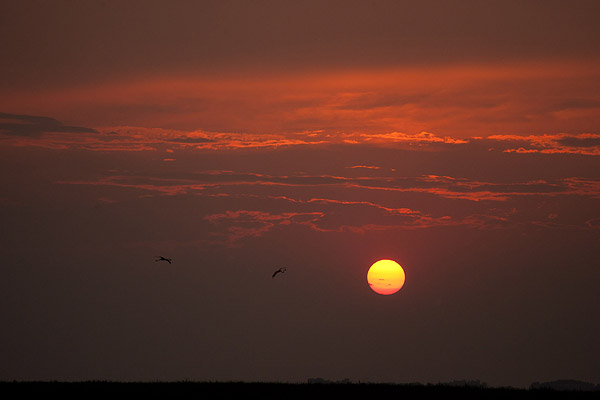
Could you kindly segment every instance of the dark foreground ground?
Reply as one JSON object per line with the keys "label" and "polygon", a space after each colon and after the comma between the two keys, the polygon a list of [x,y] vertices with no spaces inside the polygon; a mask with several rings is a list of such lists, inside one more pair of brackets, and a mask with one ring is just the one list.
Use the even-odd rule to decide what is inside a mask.
{"label": "dark foreground ground", "polygon": [[460,399],[469,398],[515,399],[524,398],[566,398],[570,399],[587,398],[600,398],[600,392],[566,391],[558,391],[546,389],[484,388],[476,387],[457,387],[442,385],[420,385],[352,383],[346,384],[329,383],[323,384],[252,383],[230,382],[144,382],[137,383],[93,381],[94,382],[0,382],[0,394],[39,394],[50,395],[55,394],[64,395],[73,394],[78,395],[135,394],[163,396],[192,396],[198,399],[240,398],[275,399],[308,399],[320,396],[369,396],[365,398],[391,398],[387,396],[433,396],[437,398],[451,398],[448,396],[461,396]]}

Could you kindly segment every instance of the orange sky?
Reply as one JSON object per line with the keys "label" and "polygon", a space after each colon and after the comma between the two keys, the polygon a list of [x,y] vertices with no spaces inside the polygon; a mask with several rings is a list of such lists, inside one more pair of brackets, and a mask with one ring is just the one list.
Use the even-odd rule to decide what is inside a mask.
{"label": "orange sky", "polygon": [[598,65],[594,63],[582,64],[575,62],[537,62],[521,64],[481,64],[407,68],[327,71],[323,73],[233,76],[229,75],[191,76],[152,76],[121,82],[82,85],[42,91],[13,91],[3,96],[0,106],[6,112],[53,116],[69,123],[100,128],[120,126],[234,133],[293,135],[320,130],[330,134],[385,134],[395,132],[413,135],[425,131],[438,135],[462,138],[505,134],[512,135],[569,134],[592,133],[597,125],[600,107]]}
{"label": "orange sky", "polygon": [[[255,380],[303,382],[310,377],[370,381],[434,383],[459,379],[479,379],[493,385],[527,386],[534,381],[570,378],[600,383],[597,310],[600,278],[600,57],[599,1],[377,1],[345,0],[288,2],[274,1],[8,1],[0,5],[0,186],[0,251],[3,255],[0,312],[0,380]],[[400,262],[409,277],[401,291],[391,296],[375,296],[364,278],[369,265],[382,258]],[[172,266],[153,261],[159,255],[174,259]],[[288,270],[274,281],[270,275],[281,266]]]}

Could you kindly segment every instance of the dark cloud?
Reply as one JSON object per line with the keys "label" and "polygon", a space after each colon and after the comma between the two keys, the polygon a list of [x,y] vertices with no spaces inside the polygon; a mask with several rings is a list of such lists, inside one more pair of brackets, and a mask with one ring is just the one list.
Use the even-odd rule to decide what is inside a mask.
{"label": "dark cloud", "polygon": [[53,118],[41,116],[24,115],[4,113],[0,113],[0,133],[10,135],[30,137],[40,136],[45,133],[53,132],[68,133],[99,133],[95,130],[90,128],[63,125],[63,123]]}
{"label": "dark cloud", "polygon": [[558,108],[562,110],[567,109],[581,109],[596,108],[600,107],[600,101],[592,99],[571,99],[560,104]]}
{"label": "dark cloud", "polygon": [[547,154],[560,153],[567,153],[587,155],[597,155],[600,148],[600,135],[596,134],[585,133],[576,135],[566,134],[552,134],[523,136],[513,135],[494,135],[482,140],[473,140],[487,145],[491,148],[502,149],[507,152],[528,153],[538,152]]}
{"label": "dark cloud", "polygon": [[587,147],[585,148],[600,146],[600,138],[594,137],[564,137],[555,141],[562,145],[572,147]]}

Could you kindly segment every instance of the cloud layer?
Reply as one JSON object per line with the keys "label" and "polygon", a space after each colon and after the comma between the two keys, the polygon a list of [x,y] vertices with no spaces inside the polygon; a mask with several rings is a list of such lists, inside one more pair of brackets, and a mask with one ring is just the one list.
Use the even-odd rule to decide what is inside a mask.
{"label": "cloud layer", "polygon": [[22,115],[4,113],[0,113],[0,134],[25,137],[38,137],[46,133],[98,133],[95,129],[73,126],[67,126],[53,118],[40,116]]}

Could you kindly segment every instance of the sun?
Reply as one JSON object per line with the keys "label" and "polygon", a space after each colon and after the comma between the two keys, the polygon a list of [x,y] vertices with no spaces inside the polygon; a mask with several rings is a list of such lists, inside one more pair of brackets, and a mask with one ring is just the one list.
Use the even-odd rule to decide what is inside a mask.
{"label": "sun", "polygon": [[405,274],[403,269],[396,261],[385,259],[376,262],[369,268],[367,275],[367,281],[372,290],[379,294],[386,295],[390,295],[397,292],[403,287],[405,280]]}

